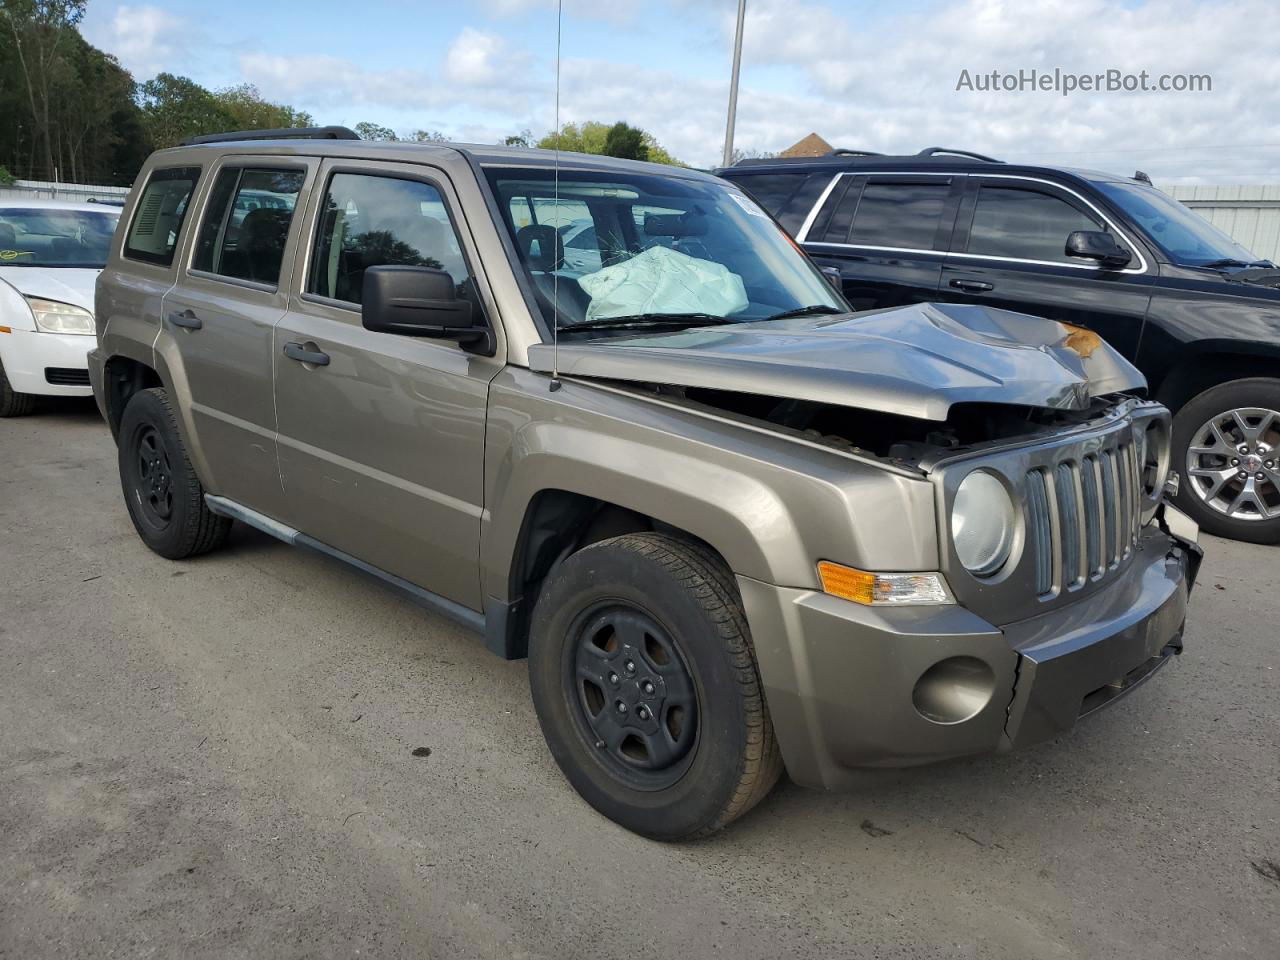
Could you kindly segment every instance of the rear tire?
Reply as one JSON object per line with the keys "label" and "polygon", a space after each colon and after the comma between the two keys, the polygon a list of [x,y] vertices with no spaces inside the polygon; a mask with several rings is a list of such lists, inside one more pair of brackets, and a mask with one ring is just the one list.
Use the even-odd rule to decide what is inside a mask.
{"label": "rear tire", "polygon": [[30,394],[20,393],[13,389],[3,368],[3,364],[0,364],[0,418],[8,418],[29,415],[34,409],[36,397]]}
{"label": "rear tire", "polygon": [[225,543],[232,520],[212,514],[204,500],[205,491],[188,459],[175,415],[163,387],[138,391],[128,401],[121,420],[118,449],[119,469],[123,492],[130,517],[141,539],[154,552],[169,559],[183,559],[205,553]]}
{"label": "rear tire", "polygon": [[1182,475],[1176,504],[1199,523],[1206,532],[1227,538],[1263,544],[1280,543],[1280,379],[1250,378],[1219,384],[1195,396],[1178,411],[1173,422],[1172,465]]}
{"label": "rear tire", "polygon": [[593,544],[570,556],[549,574],[534,612],[528,661],[533,701],[547,742],[560,768],[581,796],[601,813],[630,830],[661,841],[707,836],[750,810],[771,790],[783,768],[764,697],[746,620],[732,575],[710,550],[663,534],[630,534]]}

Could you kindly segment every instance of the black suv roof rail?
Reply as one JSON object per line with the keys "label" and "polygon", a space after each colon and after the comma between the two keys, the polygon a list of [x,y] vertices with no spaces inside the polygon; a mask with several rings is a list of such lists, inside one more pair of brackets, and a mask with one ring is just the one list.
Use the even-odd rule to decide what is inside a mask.
{"label": "black suv roof rail", "polygon": [[827,156],[884,156],[884,153],[863,150],[859,149],[835,148]]}
{"label": "black suv roof rail", "polygon": [[307,127],[264,129],[233,131],[195,136],[183,141],[182,145],[186,146],[224,142],[251,140],[310,139],[361,140],[360,135],[345,126],[324,126],[322,127]]}
{"label": "black suv roof rail", "polygon": [[931,147],[920,151],[916,156],[926,158],[942,155],[950,155],[968,158],[985,162],[1002,163],[1003,161],[970,151],[941,147]]}

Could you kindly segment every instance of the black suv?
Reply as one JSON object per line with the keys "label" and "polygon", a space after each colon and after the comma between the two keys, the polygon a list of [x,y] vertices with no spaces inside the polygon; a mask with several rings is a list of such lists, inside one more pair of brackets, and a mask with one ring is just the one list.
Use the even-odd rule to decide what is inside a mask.
{"label": "black suv", "polygon": [[925,301],[974,302],[1048,317],[1095,331],[1135,362],[1147,378],[1152,395],[1175,411],[1173,466],[1181,475],[1180,505],[1212,533],[1253,542],[1280,543],[1280,273],[1138,174],[1131,178],[1080,170],[1013,165],[963,151],[931,148],[913,156],[887,156],[843,149],[818,158],[749,160],[716,172],[744,189],[772,214],[831,276],[838,270],[845,295],[858,310]]}

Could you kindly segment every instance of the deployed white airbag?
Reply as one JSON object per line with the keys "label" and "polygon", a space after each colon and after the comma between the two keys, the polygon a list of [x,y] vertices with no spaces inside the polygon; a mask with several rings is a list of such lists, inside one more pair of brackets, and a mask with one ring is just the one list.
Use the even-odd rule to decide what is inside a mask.
{"label": "deployed white airbag", "polygon": [[577,283],[592,298],[585,315],[587,320],[653,313],[702,313],[725,316],[744,309],[748,301],[742,278],[719,263],[698,259],[662,246],[654,246],[627,260],[579,278]]}

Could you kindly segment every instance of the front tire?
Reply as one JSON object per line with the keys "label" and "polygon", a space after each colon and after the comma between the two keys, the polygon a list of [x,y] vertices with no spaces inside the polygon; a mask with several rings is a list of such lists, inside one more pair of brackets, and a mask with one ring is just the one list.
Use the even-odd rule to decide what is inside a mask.
{"label": "front tire", "polygon": [[2,364],[0,364],[0,418],[8,418],[28,415],[34,410],[36,396],[15,391],[7,377]]}
{"label": "front tire", "polygon": [[121,420],[118,450],[120,479],[129,514],[141,539],[154,552],[169,559],[183,559],[213,550],[225,543],[232,520],[212,514],[204,500],[205,491],[187,456],[176,418],[164,388],[152,388],[137,392],[128,401]]}
{"label": "front tire", "polygon": [[732,575],[710,550],[669,536],[642,532],[595,543],[570,556],[549,575],[533,615],[528,666],[534,705],[551,752],[574,788],[599,812],[632,831],[664,841],[709,835],[748,811],[770,791],[783,767],[764,697],[747,625]]}
{"label": "front tire", "polygon": [[1182,475],[1177,504],[1211,534],[1238,540],[1267,544],[1280,543],[1280,379],[1252,378],[1223,383],[1198,394],[1178,411],[1173,424],[1173,464]]}

